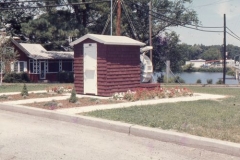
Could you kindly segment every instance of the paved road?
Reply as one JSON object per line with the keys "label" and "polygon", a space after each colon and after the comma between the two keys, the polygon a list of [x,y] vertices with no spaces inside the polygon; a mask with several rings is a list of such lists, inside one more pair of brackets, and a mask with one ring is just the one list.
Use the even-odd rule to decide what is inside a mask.
{"label": "paved road", "polygon": [[78,160],[146,160],[150,159],[163,160],[191,160],[195,159],[204,160],[236,160],[240,158],[230,156],[207,151],[177,145],[128,135],[110,131],[104,130],[83,126],[77,124],[64,122],[27,115],[4,111],[0,110],[0,160]]}

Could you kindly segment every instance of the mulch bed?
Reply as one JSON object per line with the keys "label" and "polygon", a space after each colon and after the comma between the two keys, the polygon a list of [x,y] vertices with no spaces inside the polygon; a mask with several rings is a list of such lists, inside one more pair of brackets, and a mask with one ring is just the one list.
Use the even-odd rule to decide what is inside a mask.
{"label": "mulch bed", "polygon": [[54,97],[52,101],[44,102],[39,102],[28,104],[26,104],[27,106],[39,108],[50,110],[60,109],[65,108],[82,107],[97,105],[109,104],[120,103],[125,102],[123,101],[119,101],[111,99],[103,99],[91,98],[86,97],[82,98],[78,98],[78,102],[74,103],[71,103],[67,100],[69,99],[63,100],[54,100]]}
{"label": "mulch bed", "polygon": [[19,100],[31,99],[38,98],[45,98],[50,97],[63,96],[62,94],[46,93],[29,93],[29,96],[21,96],[20,93],[18,94],[8,95],[4,95],[4,94],[0,96],[0,102],[12,101]]}

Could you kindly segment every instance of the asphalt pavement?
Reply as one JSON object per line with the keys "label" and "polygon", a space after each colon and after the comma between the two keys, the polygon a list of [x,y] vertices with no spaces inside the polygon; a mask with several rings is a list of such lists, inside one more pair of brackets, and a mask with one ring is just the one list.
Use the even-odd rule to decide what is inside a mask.
{"label": "asphalt pavement", "polygon": [[189,147],[159,141],[106,130],[80,125],[76,123],[72,123],[24,114],[10,112],[1,110],[0,115],[0,159],[3,160],[77,160],[153,160],[221,160],[237,160],[240,158],[227,155]]}
{"label": "asphalt pavement", "polygon": [[[79,107],[67,109],[61,109],[52,111],[30,107],[24,106],[24,104],[43,101],[48,100],[45,98],[33,99],[29,99],[16,101],[4,102],[0,104],[0,109],[2,110],[9,111],[31,115],[49,119],[61,121],[60,123],[64,122],[77,124],[82,126],[83,125],[91,127],[113,131],[121,133],[128,135],[140,137],[150,139],[178,144],[185,146],[217,152],[240,157],[240,144],[228,142],[201,137],[194,136],[187,134],[146,127],[139,126],[132,124],[117,122],[95,118],[76,115],[79,113],[92,111],[102,109],[108,109],[117,108],[128,107],[136,105],[144,105],[162,103],[174,103],[182,101],[192,101],[208,99],[214,99],[225,98],[225,96],[220,95],[216,95],[195,93],[193,97],[182,97],[162,99],[142,101],[121,103],[119,104],[101,105],[95,106]],[[54,97],[55,100],[62,99],[66,99],[70,94],[64,96]],[[84,95],[78,95],[78,97],[82,97]],[[102,98],[107,98],[105,97],[99,97]]]}

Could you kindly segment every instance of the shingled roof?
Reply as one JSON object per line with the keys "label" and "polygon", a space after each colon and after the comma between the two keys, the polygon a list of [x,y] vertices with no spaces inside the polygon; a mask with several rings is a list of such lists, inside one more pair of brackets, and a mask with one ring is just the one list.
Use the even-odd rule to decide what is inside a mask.
{"label": "shingled roof", "polygon": [[73,46],[87,39],[91,39],[97,42],[110,45],[120,45],[137,46],[143,46],[146,44],[139,41],[135,40],[125,36],[116,36],[104,35],[90,34],[86,34],[86,35],[76,40],[69,44],[72,46]]}
{"label": "shingled roof", "polygon": [[13,44],[14,44],[21,50],[29,57],[35,59],[73,59],[74,57],[74,52],[70,52],[56,51],[47,51],[41,44],[37,44],[21,43],[16,42],[18,41],[12,40]]}

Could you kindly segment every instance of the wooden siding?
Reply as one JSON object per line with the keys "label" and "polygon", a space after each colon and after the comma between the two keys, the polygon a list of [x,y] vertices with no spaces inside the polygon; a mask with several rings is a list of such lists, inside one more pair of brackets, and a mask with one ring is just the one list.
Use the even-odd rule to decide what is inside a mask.
{"label": "wooden siding", "polygon": [[39,78],[39,74],[29,74],[30,81],[34,83],[37,83]]}
{"label": "wooden siding", "polygon": [[160,85],[158,84],[146,84],[142,85],[140,82],[140,46],[128,46],[106,45],[97,42],[90,39],[86,39],[86,40],[74,46],[74,69],[75,79],[74,83],[76,91],[79,95],[84,93],[84,84],[83,61],[83,43],[97,43],[97,85],[98,95],[103,96],[111,96],[117,92],[125,92],[128,90],[133,90],[137,88],[154,88]]}
{"label": "wooden siding", "polygon": [[74,46],[74,83],[75,89],[78,94],[83,94],[84,90],[83,89],[83,43],[81,43]]}
{"label": "wooden siding", "polygon": [[132,90],[139,87],[140,81],[140,47],[136,46],[113,46],[109,45],[108,47],[107,45],[107,57],[106,55],[107,63],[107,70],[105,90],[104,96],[110,96],[117,92],[125,92],[128,90]]}
{"label": "wooden siding", "polygon": [[46,81],[51,82],[57,82],[58,80],[58,73],[46,73],[46,79],[42,79],[38,78],[41,76],[38,74],[28,74],[31,82],[36,83],[40,81],[48,80]]}

